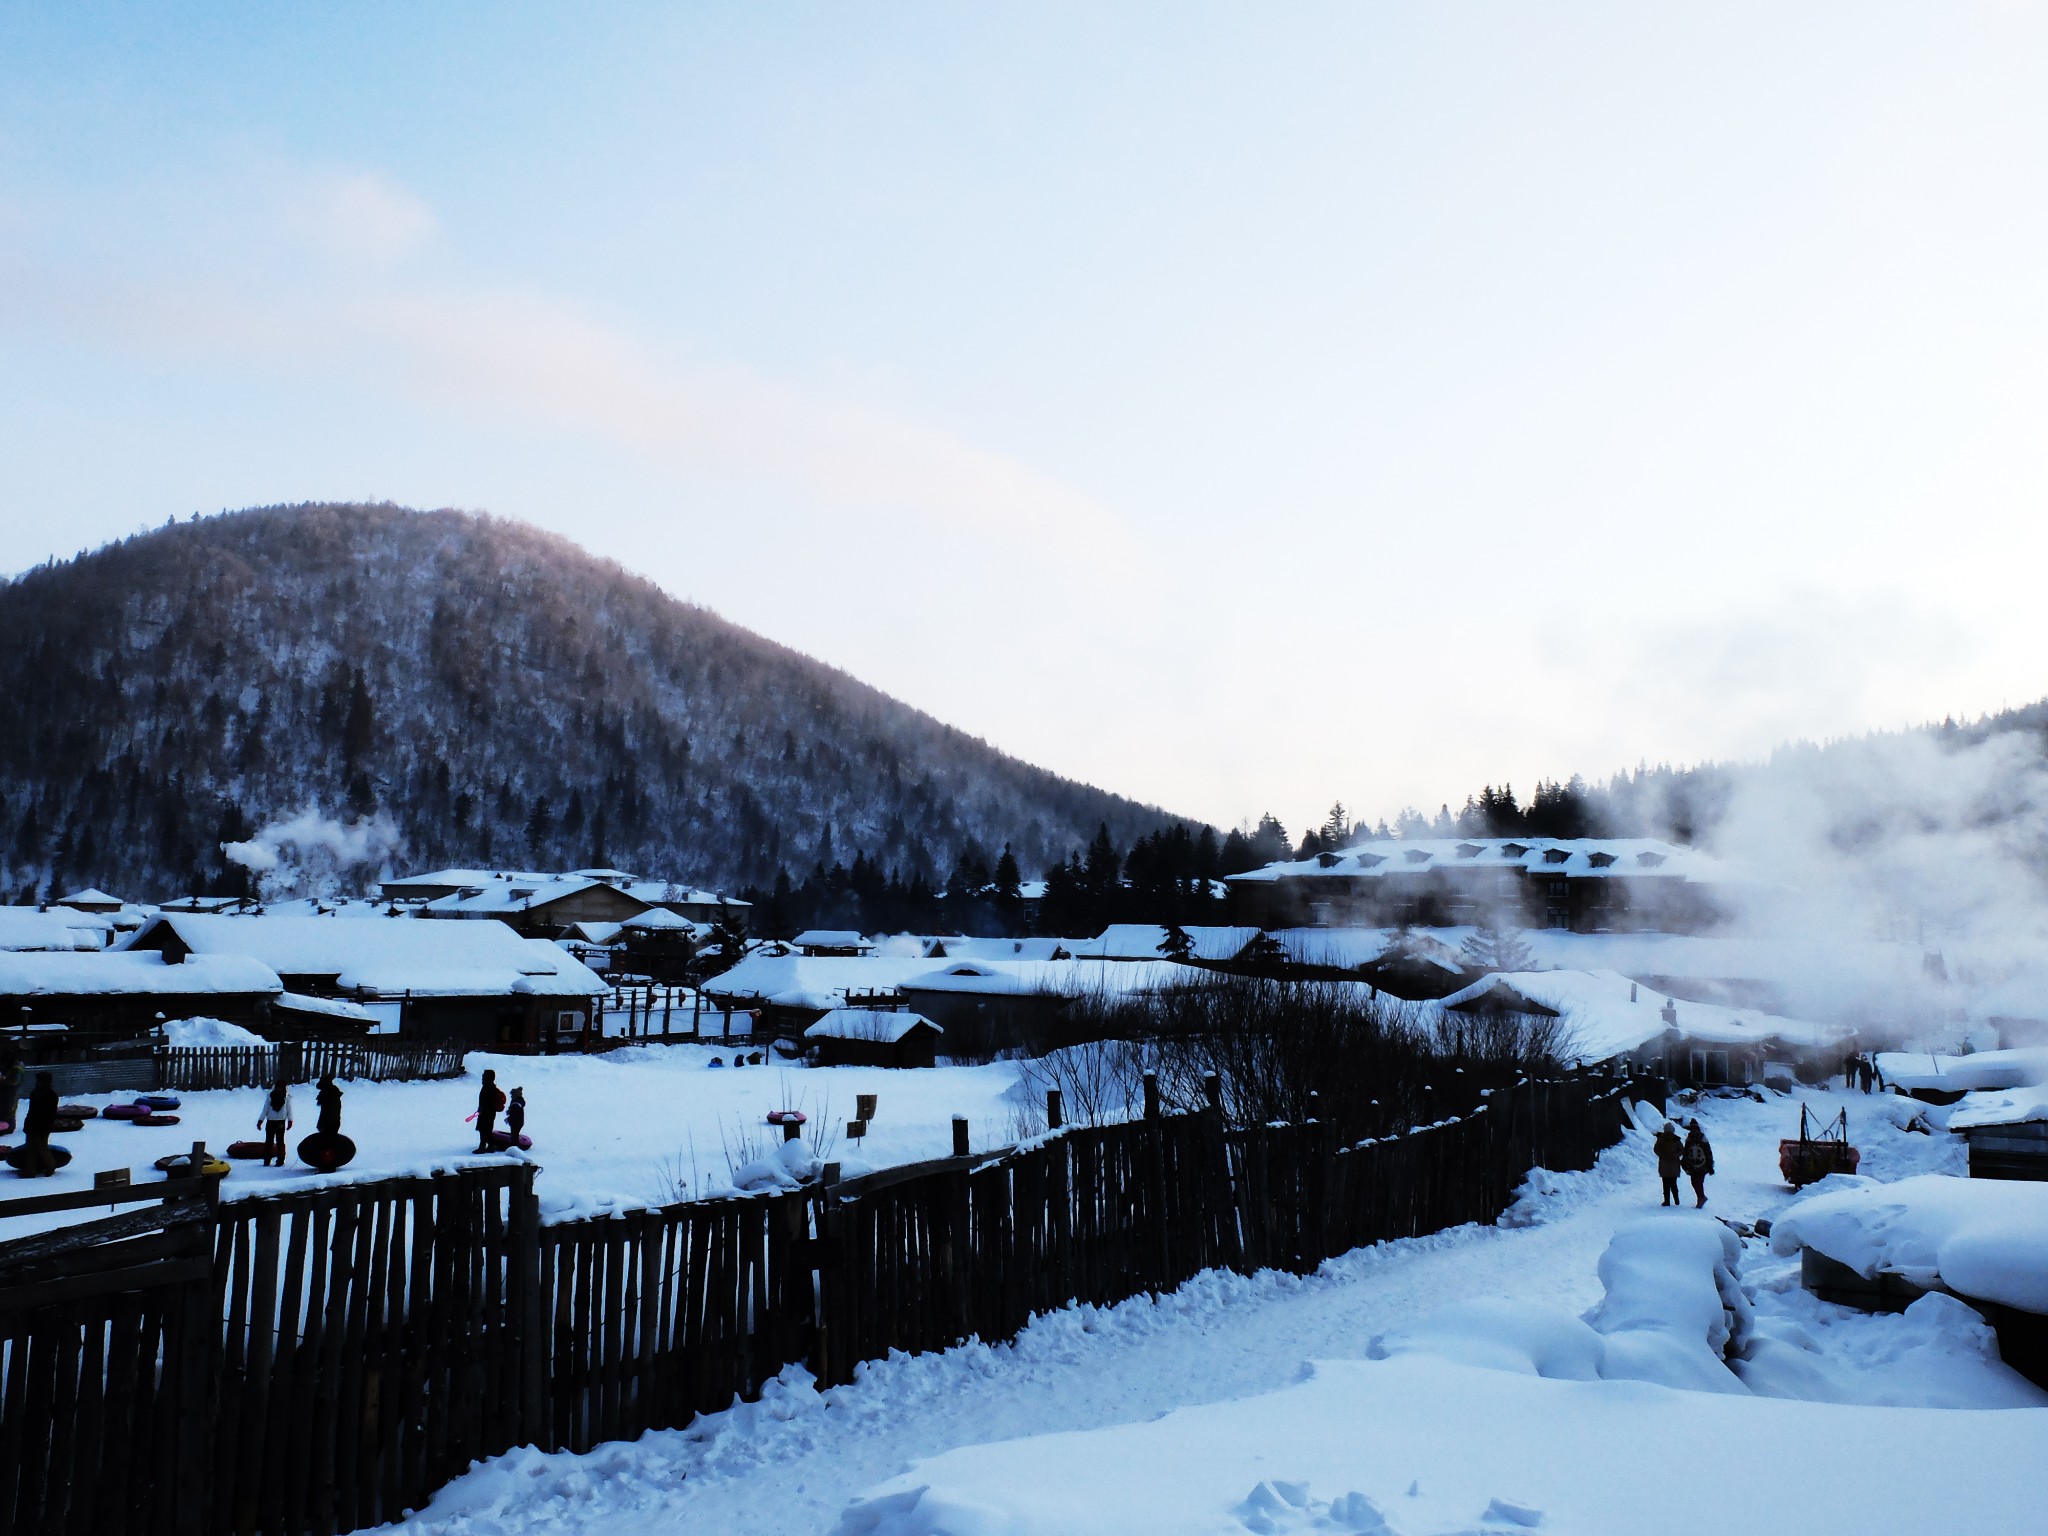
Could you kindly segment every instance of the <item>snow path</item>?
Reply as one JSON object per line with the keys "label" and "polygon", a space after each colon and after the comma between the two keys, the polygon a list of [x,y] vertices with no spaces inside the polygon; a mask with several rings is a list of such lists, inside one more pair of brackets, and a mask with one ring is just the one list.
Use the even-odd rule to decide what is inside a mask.
{"label": "snow path", "polygon": [[[1607,1153],[1592,1173],[1553,1176],[1551,1195],[1532,1203],[1536,1225],[1460,1228],[1336,1258],[1311,1277],[1208,1273],[1158,1301],[1136,1298],[1109,1309],[1076,1308],[1038,1319],[1014,1344],[978,1345],[864,1366],[853,1384],[819,1394],[799,1369],[784,1373],[761,1401],[577,1457],[517,1450],[474,1469],[399,1528],[421,1533],[716,1530],[731,1536],[831,1529],[849,1500],[913,1462],[961,1445],[1150,1419],[1173,1409],[1278,1389],[1298,1379],[1309,1359],[1362,1359],[1373,1335],[1417,1322],[1449,1302],[1486,1297],[1548,1302],[1579,1312],[1600,1298],[1596,1264],[1618,1224],[1658,1205],[1657,1181],[1643,1140]],[[1776,1142],[1798,1110],[1785,1100],[1706,1102],[1696,1111],[1714,1141],[1720,1174],[1709,1183],[1710,1210],[1747,1220],[1782,1207],[1788,1197],[1776,1169]],[[1957,1166],[1949,1139],[1911,1136],[1858,1111],[1856,1099],[1812,1096],[1828,1114],[1847,1101],[1867,1172],[1882,1179]]]}

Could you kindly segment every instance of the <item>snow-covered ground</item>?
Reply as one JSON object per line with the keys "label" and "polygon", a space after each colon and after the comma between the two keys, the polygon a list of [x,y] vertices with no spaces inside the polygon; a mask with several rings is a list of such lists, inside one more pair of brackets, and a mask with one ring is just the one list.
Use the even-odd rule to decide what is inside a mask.
{"label": "snow-covered ground", "polygon": [[[322,1177],[292,1159],[282,1170],[237,1161],[223,1188],[225,1198],[499,1161],[506,1155],[476,1157],[472,1124],[482,1070],[495,1068],[501,1088],[525,1087],[533,1152],[524,1155],[540,1167],[537,1183],[545,1219],[694,1198],[731,1188],[731,1170],[778,1144],[783,1132],[765,1123],[768,1111],[795,1107],[807,1114],[806,1142],[820,1156],[841,1161],[846,1173],[951,1154],[953,1116],[966,1115],[975,1150],[1005,1145],[1019,1138],[1015,1064],[906,1070],[798,1067],[774,1063],[734,1069],[731,1050],[687,1045],[626,1046],[598,1056],[508,1057],[471,1052],[463,1078],[421,1083],[345,1083],[343,1130],[358,1146],[358,1157],[337,1175]],[[101,1118],[54,1140],[74,1154],[71,1164],[48,1181],[8,1179],[7,1194],[90,1188],[94,1170],[129,1166],[136,1180],[156,1179],[153,1160],[202,1140],[215,1152],[238,1140],[261,1140],[256,1120],[263,1089],[182,1093],[176,1127],[140,1127]],[[877,1094],[878,1112],[858,1147],[843,1136],[861,1093]],[[292,1089],[296,1125],[288,1145],[312,1131],[316,1114],[312,1087]],[[74,1095],[70,1101],[98,1106],[133,1101],[133,1093]],[[71,1218],[14,1218],[4,1236]]]}
{"label": "snow-covered ground", "polygon": [[[1641,1329],[1600,1271],[1615,1234],[1660,1214],[1651,1158],[1639,1135],[1585,1174],[1539,1176],[1505,1221],[1352,1252],[1309,1276],[1204,1274],[1169,1296],[1044,1316],[1012,1343],[871,1363],[851,1385],[820,1393],[794,1368],[755,1402],[581,1457],[516,1450],[458,1479],[403,1528],[418,1533],[668,1532],[1031,1533],[1347,1530],[1422,1533],[1514,1530],[1526,1518],[1554,1531],[2028,1530],[2038,1515],[2037,1469],[2048,1450],[2048,1397],[1999,1363],[1988,1329],[1957,1303],[1934,1296],[1903,1316],[1867,1316],[1821,1303],[1799,1288],[1797,1262],[1756,1239],[1739,1245],[1757,1379],[1710,1395],[1632,1379],[1560,1380],[1461,1363],[1427,1341],[1448,1304],[1489,1303],[1525,1320],[1547,1308],[1565,1321],[1605,1304],[1617,1330]],[[1717,1146],[1709,1211],[1742,1221],[1777,1214],[1791,1199],[1776,1170],[1776,1139],[1797,1128],[1797,1103],[1705,1102],[1696,1111]],[[1948,1138],[1903,1131],[1857,1096],[1811,1095],[1827,1117],[1846,1104],[1866,1173],[1882,1180],[1963,1169],[1962,1149]],[[1813,1401],[1760,1400],[1753,1390],[1795,1393]]]}

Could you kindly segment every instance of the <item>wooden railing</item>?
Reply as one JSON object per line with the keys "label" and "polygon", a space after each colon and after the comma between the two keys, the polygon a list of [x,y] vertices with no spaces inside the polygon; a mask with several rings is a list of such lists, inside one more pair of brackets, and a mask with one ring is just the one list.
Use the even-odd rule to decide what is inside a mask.
{"label": "wooden railing", "polygon": [[307,1041],[232,1047],[167,1047],[157,1050],[159,1086],[171,1091],[197,1091],[271,1085],[281,1077],[289,1083],[308,1083],[328,1074],[338,1079],[376,1082],[427,1080],[461,1076],[465,1065],[465,1051],[459,1047],[423,1046],[384,1046],[353,1042]]}

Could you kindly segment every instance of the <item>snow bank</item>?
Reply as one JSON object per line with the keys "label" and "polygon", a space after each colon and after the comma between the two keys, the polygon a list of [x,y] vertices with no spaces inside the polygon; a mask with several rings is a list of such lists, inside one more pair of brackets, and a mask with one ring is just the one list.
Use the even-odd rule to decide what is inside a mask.
{"label": "snow bank", "polygon": [[2039,1085],[1996,1092],[1973,1092],[1955,1105],[1947,1120],[1948,1128],[1956,1131],[1999,1125],[2007,1125],[2048,1120],[2048,1085]]}
{"label": "snow bank", "polygon": [[[1179,1410],[1148,1422],[956,1449],[917,1464],[852,1505],[839,1523],[839,1536],[1121,1536],[1136,1532],[1370,1532],[1374,1533],[1657,1532],[1662,1536],[1726,1536],[1730,1530],[1800,1531],[1801,1536],[1867,1536],[1870,1531],[1958,1530],[2025,1530],[2039,1523],[2039,1459],[2048,1452],[2048,1413],[1873,1409],[1675,1391],[1639,1382],[1563,1380],[1511,1374],[1418,1355],[1376,1362],[1318,1362],[1301,1384],[1257,1397]],[[1814,1447],[1852,1454],[1856,1467],[1969,1467],[1967,1488],[1948,1476],[1830,1475],[1815,1468]],[[1673,1497],[1685,1464],[1707,1483]]]}
{"label": "snow bank", "polygon": [[1890,1184],[1832,1179],[1778,1218],[1771,1235],[1772,1250],[1784,1256],[1809,1247],[1869,1278],[1886,1271],[1923,1287],[1943,1286],[1962,1295],[2048,1315],[2048,1184],[1921,1175]]}
{"label": "snow bank", "polygon": [[268,1047],[271,1043],[253,1031],[226,1021],[206,1016],[167,1022],[164,1027],[165,1040],[172,1048]]}
{"label": "snow bank", "polygon": [[1985,1051],[1959,1056],[1937,1055],[1924,1052],[1883,1052],[1874,1057],[1886,1083],[1905,1089],[1948,1091],[2002,1090],[2036,1085],[2048,1080],[2048,1048],[2035,1047]]}

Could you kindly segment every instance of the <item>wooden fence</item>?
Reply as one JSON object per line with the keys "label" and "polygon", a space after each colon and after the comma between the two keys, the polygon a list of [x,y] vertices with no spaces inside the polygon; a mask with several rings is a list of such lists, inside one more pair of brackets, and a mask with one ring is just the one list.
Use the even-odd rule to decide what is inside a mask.
{"label": "wooden fence", "polygon": [[328,1074],[338,1079],[379,1082],[439,1079],[462,1075],[467,1053],[460,1047],[371,1045],[357,1042],[307,1041],[236,1047],[164,1047],[156,1052],[159,1087],[175,1092],[271,1085],[281,1076],[290,1083],[308,1083]]}
{"label": "wooden fence", "polygon": [[[523,1444],[578,1452],[752,1398],[785,1366],[802,1362],[825,1384],[849,1381],[859,1361],[1013,1336],[1039,1311],[1169,1289],[1208,1267],[1305,1271],[1352,1246],[1496,1218],[1531,1165],[1581,1169],[1621,1135],[1628,1084],[1599,1079],[1522,1085],[1465,1117],[1348,1147],[1324,1124],[1226,1129],[1217,1110],[1054,1132],[1033,1145],[786,1193],[695,1202],[542,1226],[528,1164],[234,1201],[218,1210],[206,1351],[120,1357],[166,1400],[209,1403],[210,1449],[195,1477],[195,1534],[323,1536],[397,1519],[475,1459]],[[99,1408],[117,1394],[113,1357],[74,1352],[52,1373],[45,1338],[71,1339],[80,1315],[26,1302],[12,1310],[0,1277],[6,1359],[0,1371],[0,1457],[25,1469],[0,1487],[0,1530],[117,1531],[151,1470],[105,1449],[115,1421]],[[52,1501],[51,1492],[87,1465],[100,1467],[97,1500]],[[133,1295],[88,1301],[87,1335],[133,1313]]]}

